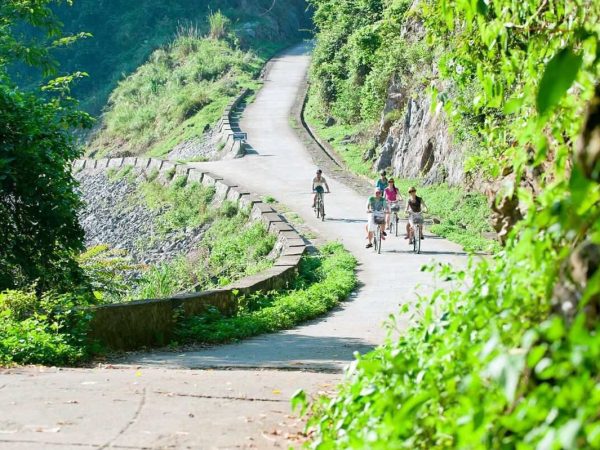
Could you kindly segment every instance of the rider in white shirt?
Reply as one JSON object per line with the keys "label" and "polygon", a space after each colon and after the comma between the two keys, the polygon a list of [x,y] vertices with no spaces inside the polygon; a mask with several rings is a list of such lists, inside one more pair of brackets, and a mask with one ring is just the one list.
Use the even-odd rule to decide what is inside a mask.
{"label": "rider in white shirt", "polygon": [[316,177],[312,180],[312,190],[315,194],[313,200],[312,208],[315,208],[317,196],[317,194],[325,192],[325,188],[327,189],[327,193],[331,192],[330,191],[329,187],[326,180],[322,175],[322,170],[318,169],[316,173]]}

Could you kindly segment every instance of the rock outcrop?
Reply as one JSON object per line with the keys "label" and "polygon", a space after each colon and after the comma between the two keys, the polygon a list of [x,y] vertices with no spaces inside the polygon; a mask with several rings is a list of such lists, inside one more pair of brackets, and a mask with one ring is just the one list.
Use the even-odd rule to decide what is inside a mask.
{"label": "rock outcrop", "polygon": [[[394,78],[388,88],[387,98],[376,139],[377,143],[375,165],[376,171],[391,168],[394,175],[406,178],[423,178],[426,183],[437,183],[446,182],[455,186],[464,181],[464,171],[463,167],[464,153],[463,149],[454,143],[445,114],[440,104],[433,110],[431,96],[427,91],[428,83],[434,83],[440,93],[448,87],[438,80],[436,66],[426,64],[420,67],[410,67],[412,73]],[[413,19],[403,26],[402,34],[406,36],[408,42],[417,42],[424,39],[425,32],[421,23]],[[422,82],[423,79],[432,81]]]}

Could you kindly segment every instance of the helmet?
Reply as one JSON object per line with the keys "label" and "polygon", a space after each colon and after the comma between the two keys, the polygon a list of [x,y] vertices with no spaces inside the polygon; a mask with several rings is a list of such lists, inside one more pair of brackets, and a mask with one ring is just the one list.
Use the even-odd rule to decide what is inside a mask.
{"label": "helmet", "polygon": [[377,187],[374,191],[375,196],[377,193],[378,193],[382,194],[382,190],[378,188]]}

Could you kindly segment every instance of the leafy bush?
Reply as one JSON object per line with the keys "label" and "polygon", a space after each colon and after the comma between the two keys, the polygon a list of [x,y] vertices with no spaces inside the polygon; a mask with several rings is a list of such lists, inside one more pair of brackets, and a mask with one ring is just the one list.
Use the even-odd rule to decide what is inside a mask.
{"label": "leafy bush", "polygon": [[89,344],[86,337],[87,325],[91,316],[82,308],[90,304],[90,299],[85,296],[78,296],[71,294],[57,294],[49,291],[40,298],[32,291],[20,291],[8,290],[0,293],[0,364],[55,364],[59,365],[72,364],[87,356]]}
{"label": "leafy bush", "polygon": [[76,102],[69,94],[70,85],[80,75],[68,75],[52,80],[45,86],[43,95],[39,90],[28,92],[21,90],[9,75],[8,68],[19,63],[29,64],[48,75],[56,74],[56,62],[51,58],[47,47],[23,40],[19,30],[27,28],[41,36],[53,37],[57,46],[66,45],[60,34],[60,24],[47,5],[55,2],[47,0],[23,7],[22,2],[7,0],[0,5],[0,284],[0,290],[8,288],[24,288],[35,282],[40,290],[54,287],[67,290],[81,282],[81,276],[73,257],[83,247],[83,231],[77,220],[77,211],[81,203],[75,191],[76,184],[71,174],[70,163],[81,153],[70,130],[91,125],[89,117],[78,111]]}
{"label": "leafy bush", "polygon": [[125,250],[119,249],[112,249],[105,245],[97,245],[87,249],[78,256],[78,263],[84,273],[89,285],[98,301],[105,302],[109,302],[114,301],[127,293],[130,289],[131,280],[126,280],[126,274],[132,270],[141,268],[139,266],[132,263]]}
{"label": "leafy bush", "polygon": [[[432,44],[443,46],[442,75],[453,82],[453,98],[445,104],[449,118],[484,144],[471,163],[488,176],[509,174],[500,193],[500,200],[510,199],[525,217],[510,231],[506,247],[490,259],[473,261],[466,272],[440,267],[439,277],[455,285],[441,288],[417,305],[413,327],[370,354],[360,357],[352,374],[336,398],[319,400],[311,425],[316,428],[314,448],[428,449],[437,448],[503,449],[577,449],[600,448],[599,335],[600,285],[600,204],[598,146],[590,136],[598,134],[598,105],[600,101],[598,21],[600,6],[597,2],[580,1],[557,4],[548,2],[500,0],[492,3],[455,1],[418,3]],[[582,113],[587,102],[591,111],[585,123]]]}
{"label": "leafy bush", "polygon": [[331,243],[321,247],[319,255],[305,255],[301,260],[298,278],[294,280],[289,289],[281,292],[261,293],[240,298],[238,311],[234,317],[222,317],[216,309],[202,315],[180,320],[177,331],[178,342],[188,341],[218,343],[241,339],[259,334],[292,327],[296,324],[322,315],[347,297],[357,284],[354,272],[357,260],[339,244]]}

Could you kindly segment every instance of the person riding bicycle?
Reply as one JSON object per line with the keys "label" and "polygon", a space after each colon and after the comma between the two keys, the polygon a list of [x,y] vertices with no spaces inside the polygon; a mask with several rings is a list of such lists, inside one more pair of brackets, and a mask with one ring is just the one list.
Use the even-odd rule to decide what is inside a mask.
{"label": "person riding bicycle", "polygon": [[323,193],[325,188],[327,189],[327,193],[331,192],[330,191],[329,187],[326,180],[322,175],[322,170],[318,169],[316,173],[316,177],[312,180],[312,190],[315,194],[313,200],[312,208],[314,209],[316,207],[316,203],[317,195]]}
{"label": "person riding bicycle", "polygon": [[[385,214],[389,211],[386,200],[383,197],[383,193],[380,189],[376,189],[373,196],[369,197],[367,204],[368,222],[366,227],[368,243],[365,248],[371,248],[372,246],[373,235],[379,225],[381,231],[381,239],[384,240],[386,235],[384,231],[385,223]],[[384,215],[381,219],[381,223],[377,223],[377,211]]]}
{"label": "person riding bicycle", "polygon": [[[384,191],[384,197],[390,208],[391,212],[399,211],[399,204],[398,202],[403,200],[403,199],[398,189],[395,185],[394,179],[390,178],[388,181],[388,185]],[[386,215],[386,228],[387,226],[389,229],[391,214]]]}
{"label": "person riding bicycle", "polygon": [[386,176],[386,172],[387,171],[383,170],[380,173],[380,178],[376,181],[375,185],[377,189],[381,190],[383,193],[385,189],[386,189],[388,184],[388,180]]}
{"label": "person riding bicycle", "polygon": [[[416,187],[411,187],[408,192],[409,196],[408,200],[406,204],[405,212],[409,214],[409,220],[406,226],[406,234],[405,239],[409,239],[409,244],[413,244],[412,243],[413,236],[412,236],[414,224],[414,215],[422,213],[423,208],[426,212],[428,209],[423,199],[416,195]],[[422,227],[422,223],[419,223],[418,225],[420,232],[421,239],[424,239]]]}

